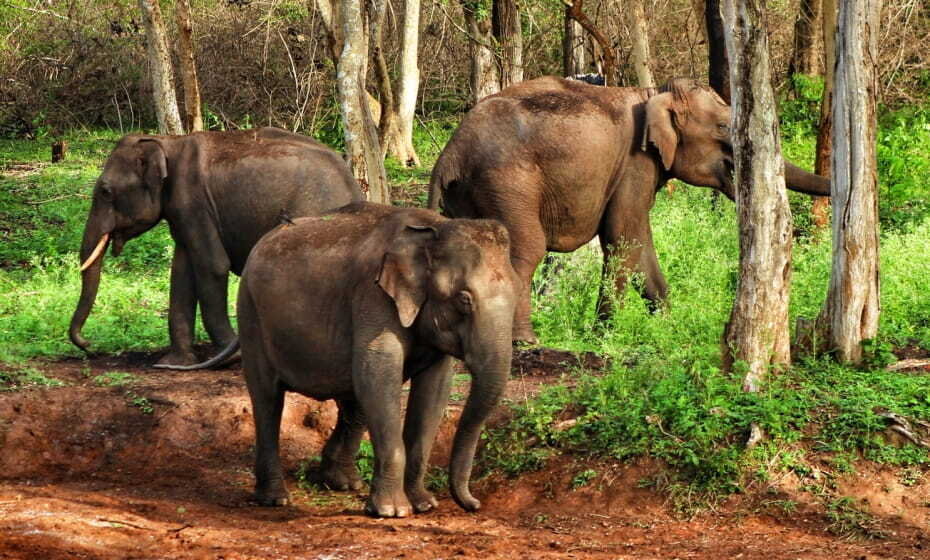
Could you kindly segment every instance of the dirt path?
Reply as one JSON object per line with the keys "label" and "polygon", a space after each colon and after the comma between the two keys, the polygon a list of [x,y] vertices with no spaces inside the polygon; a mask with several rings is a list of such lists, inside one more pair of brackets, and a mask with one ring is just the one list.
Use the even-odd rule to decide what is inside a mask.
{"label": "dirt path", "polygon": [[[221,558],[230,559],[483,558],[805,558],[930,558],[930,542],[919,522],[890,516],[883,521],[883,540],[848,541],[829,535],[823,511],[806,505],[789,514],[747,498],[687,522],[670,515],[660,495],[637,486],[647,467],[597,465],[600,478],[588,486],[572,491],[571,479],[585,465],[583,458],[557,460],[544,471],[513,480],[488,479],[473,485],[484,506],[476,515],[463,513],[442,490],[438,511],[401,520],[379,520],[362,516],[363,495],[299,489],[290,481],[294,506],[275,509],[257,508],[250,502],[252,426],[247,394],[238,369],[178,374],[150,369],[150,354],[38,364],[48,375],[67,381],[67,387],[0,393],[0,558]],[[335,420],[335,406],[289,395],[284,418],[283,457],[288,469],[319,451]],[[511,400],[527,399],[549,382],[571,383],[574,358],[556,351],[521,352],[507,393]],[[445,464],[459,402],[452,402],[433,459],[436,464]],[[112,371],[132,374],[135,380],[126,385],[110,387],[100,385],[118,378]],[[467,380],[460,378],[454,394],[460,399],[467,393]],[[587,366],[598,366],[595,356],[587,356]]]}

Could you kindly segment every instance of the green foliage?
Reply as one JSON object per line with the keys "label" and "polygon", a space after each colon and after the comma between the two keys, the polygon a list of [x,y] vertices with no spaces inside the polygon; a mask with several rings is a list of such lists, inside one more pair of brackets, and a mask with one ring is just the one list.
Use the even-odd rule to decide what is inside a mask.
{"label": "green foliage", "polygon": [[850,497],[842,497],[834,500],[827,505],[827,517],[830,522],[829,531],[835,535],[847,538],[883,538],[887,535],[878,525],[876,519],[857,505],[855,499]]}
{"label": "green foliage", "polygon": [[138,378],[130,373],[113,371],[115,372],[107,372],[93,377],[93,382],[97,385],[103,387],[117,387],[131,384],[137,382]]}
{"label": "green foliage", "polygon": [[8,370],[0,369],[0,392],[7,391],[13,391],[31,387],[57,387],[64,386],[64,383],[58,379],[50,378],[34,367],[24,367]]}
{"label": "green foliage", "polygon": [[596,470],[592,469],[586,469],[581,471],[574,476],[571,482],[571,486],[574,490],[588,485],[596,478],[598,474]]}
{"label": "green foliage", "polygon": [[131,406],[137,408],[145,415],[150,415],[154,413],[154,407],[150,400],[146,397],[138,394],[130,390],[125,392],[125,397],[130,407]]}

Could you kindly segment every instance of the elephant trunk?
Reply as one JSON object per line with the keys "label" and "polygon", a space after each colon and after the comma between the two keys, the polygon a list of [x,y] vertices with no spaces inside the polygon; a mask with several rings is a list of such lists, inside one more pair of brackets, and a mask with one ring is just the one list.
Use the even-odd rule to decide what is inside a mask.
{"label": "elephant trunk", "polygon": [[498,403],[504,391],[510,370],[512,355],[511,342],[508,336],[492,344],[493,349],[488,352],[480,352],[475,357],[466,353],[465,361],[472,375],[472,387],[464,409],[454,438],[450,466],[450,487],[452,496],[458,505],[467,511],[477,511],[481,504],[470,492],[469,484],[475,452],[481,431],[492,410]]}
{"label": "elephant trunk", "polygon": [[810,195],[830,197],[830,179],[808,172],[785,160],[785,179],[787,188],[794,191]]}
{"label": "elephant trunk", "polygon": [[110,240],[109,232],[94,226],[95,220],[89,220],[85,230],[80,253],[82,281],[81,294],[70,324],[69,335],[71,342],[86,352],[89,345],[88,341],[81,335],[82,328],[95,302],[96,296],[98,291],[103,263],[103,257]]}

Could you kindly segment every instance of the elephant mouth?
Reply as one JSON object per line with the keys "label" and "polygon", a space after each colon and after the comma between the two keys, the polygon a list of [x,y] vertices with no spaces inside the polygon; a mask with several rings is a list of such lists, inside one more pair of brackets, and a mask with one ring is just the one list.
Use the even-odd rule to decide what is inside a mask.
{"label": "elephant mouth", "polygon": [[735,166],[733,160],[728,157],[723,159],[718,166],[717,174],[720,185],[720,189],[719,190],[731,200],[735,201],[735,194],[733,177],[734,177]]}

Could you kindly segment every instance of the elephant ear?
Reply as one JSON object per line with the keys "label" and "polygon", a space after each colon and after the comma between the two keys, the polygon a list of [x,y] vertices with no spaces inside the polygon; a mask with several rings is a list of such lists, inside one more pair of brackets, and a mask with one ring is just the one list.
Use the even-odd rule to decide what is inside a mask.
{"label": "elephant ear", "polygon": [[152,193],[159,193],[168,177],[167,166],[167,158],[165,150],[161,140],[149,137],[140,139],[139,143],[142,154],[141,159],[143,174],[143,181],[146,188]]}
{"label": "elephant ear", "polygon": [[679,140],[679,136],[672,122],[672,115],[675,105],[674,93],[666,92],[651,97],[646,104],[646,123],[643,137],[642,150],[647,151],[649,142],[655,145],[659,152],[666,171],[671,169]]}
{"label": "elephant ear", "polygon": [[427,281],[430,261],[427,246],[428,242],[436,238],[438,234],[432,226],[406,226],[395,241],[389,251],[384,255],[377,283],[386,294],[394,301],[401,324],[406,328],[412,325],[427,297]]}

